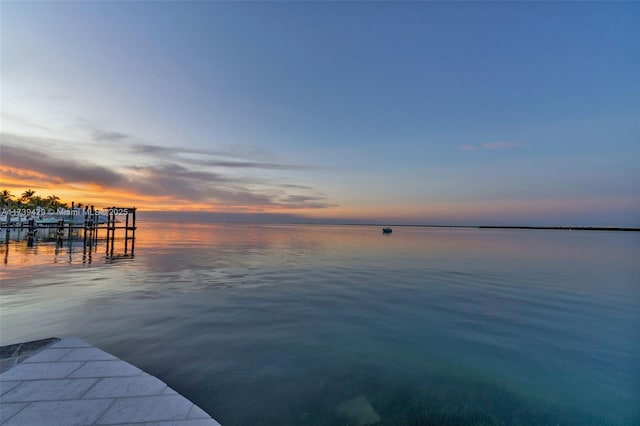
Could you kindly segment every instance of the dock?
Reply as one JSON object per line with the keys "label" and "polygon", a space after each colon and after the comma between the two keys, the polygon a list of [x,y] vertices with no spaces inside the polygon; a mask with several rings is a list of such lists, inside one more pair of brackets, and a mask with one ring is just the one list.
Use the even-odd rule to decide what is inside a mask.
{"label": "dock", "polygon": [[[70,249],[77,244],[81,244],[83,251],[83,259],[90,263],[93,254],[97,253],[98,243],[105,242],[106,248],[105,254],[107,259],[133,258],[135,249],[136,217],[137,207],[109,207],[101,211],[95,210],[93,206],[83,208],[74,208],[46,214],[47,218],[12,216],[4,215],[4,221],[0,220],[0,235],[4,234],[4,244],[8,245],[10,241],[26,241],[28,247],[32,247],[36,242],[56,242],[56,247],[61,249],[66,245]],[[116,252],[116,242],[123,243]]]}
{"label": "dock", "polygon": [[53,338],[32,342],[1,347],[0,398],[0,425],[5,426],[56,424],[62,426],[115,425],[198,426],[221,426],[210,415],[157,378],[122,360],[89,344],[76,336],[61,339]]}

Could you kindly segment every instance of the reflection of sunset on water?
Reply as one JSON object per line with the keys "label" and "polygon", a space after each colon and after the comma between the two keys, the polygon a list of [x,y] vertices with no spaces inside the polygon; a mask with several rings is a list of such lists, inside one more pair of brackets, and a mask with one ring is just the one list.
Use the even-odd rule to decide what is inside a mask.
{"label": "reflection of sunset on water", "polygon": [[[438,262],[446,262],[452,253],[463,254],[469,262],[480,261],[488,257],[497,258],[506,263],[516,264],[537,263],[554,263],[559,258],[587,258],[599,250],[590,244],[597,236],[588,232],[554,230],[540,231],[496,229],[410,227],[396,226],[393,234],[383,235],[379,226],[314,225],[271,225],[138,220],[135,236],[135,259],[150,253],[169,253],[178,249],[187,249],[193,253],[193,259],[206,262],[205,254],[209,253],[214,264],[216,249],[228,254],[235,252],[240,263],[267,252],[269,260],[277,263],[292,258],[305,263],[304,256],[323,256],[330,255],[354,261],[366,258],[379,258],[382,263],[389,249],[399,256],[411,257],[420,252],[426,265],[438,266]],[[52,236],[45,238],[44,229],[30,248],[25,240],[27,231],[12,231],[10,242],[1,246],[1,252],[10,267],[16,268],[55,263],[104,263],[106,254],[106,230],[100,229],[97,244],[87,247],[83,245],[82,231],[74,231],[74,237],[57,244]],[[549,243],[547,236],[559,235],[572,232],[572,241],[583,241],[580,250],[575,250],[572,245],[564,246],[562,242]],[[123,253],[124,230],[115,233],[115,254]],[[612,254],[609,261],[615,263],[617,258]]]}
{"label": "reflection of sunset on water", "polygon": [[[637,364],[637,320],[638,232],[398,227],[385,236],[380,226],[293,225],[193,223],[141,219],[138,223],[134,258],[108,258],[104,237],[92,248],[90,264],[81,239],[61,242],[36,240],[32,246],[15,238],[0,247],[5,263],[1,268],[2,338],[12,342],[58,335],[80,335],[180,383],[192,395],[208,395],[222,388],[230,400],[215,399],[211,412],[236,419],[236,402],[266,398],[273,404],[282,399],[268,396],[270,389],[284,389],[288,409],[314,413],[320,419],[332,414],[331,408],[354,395],[330,400],[328,389],[340,389],[345,380],[353,381],[385,417],[401,416],[409,403],[417,411],[440,409],[429,402],[440,398],[460,412],[472,407],[506,419],[519,415],[505,399],[512,399],[548,424],[623,424],[637,414],[634,377],[624,373]],[[263,424],[264,413],[272,413],[274,426],[283,419],[263,407],[244,413],[242,424]],[[397,404],[398,396],[410,393],[421,397]],[[116,237],[116,256],[123,248]],[[316,384],[330,382],[318,392]],[[290,382],[293,368],[298,381]],[[286,424],[297,425],[298,416]]]}

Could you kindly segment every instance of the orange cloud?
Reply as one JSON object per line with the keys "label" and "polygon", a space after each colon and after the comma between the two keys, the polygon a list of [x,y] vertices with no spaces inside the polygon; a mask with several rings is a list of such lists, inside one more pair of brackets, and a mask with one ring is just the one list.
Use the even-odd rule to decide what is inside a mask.
{"label": "orange cloud", "polygon": [[[216,159],[220,154],[206,151],[130,144],[122,146],[122,151],[131,153],[136,159],[136,164],[122,162],[116,167],[99,166],[90,162],[50,155],[46,150],[28,149],[40,141],[20,136],[3,134],[4,145],[0,147],[2,163],[0,178],[1,189],[7,189],[18,195],[27,189],[34,189],[40,196],[57,195],[64,202],[76,201],[85,204],[135,206],[159,210],[198,210],[228,212],[280,212],[323,209],[331,206],[326,197],[311,188],[285,183],[272,183],[261,178],[259,174],[247,173],[243,171],[259,169],[296,171],[305,167],[300,166],[257,161],[229,161]],[[129,137],[121,134],[104,133],[99,136],[117,141]],[[237,173],[226,173],[231,168]]]}

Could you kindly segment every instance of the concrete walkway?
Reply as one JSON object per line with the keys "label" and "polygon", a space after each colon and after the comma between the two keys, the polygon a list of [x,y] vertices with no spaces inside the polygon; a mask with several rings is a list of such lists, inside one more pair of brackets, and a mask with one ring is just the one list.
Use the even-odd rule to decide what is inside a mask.
{"label": "concrete walkway", "polygon": [[8,370],[0,374],[0,424],[4,426],[25,425],[44,425],[77,426],[94,425],[221,426],[204,411],[156,378],[106,352],[96,348],[77,338],[72,337],[63,339],[46,347]]}

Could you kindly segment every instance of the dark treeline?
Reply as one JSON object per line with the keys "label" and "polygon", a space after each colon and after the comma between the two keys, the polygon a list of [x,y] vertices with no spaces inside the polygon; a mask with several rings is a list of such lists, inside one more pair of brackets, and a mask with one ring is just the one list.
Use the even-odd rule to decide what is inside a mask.
{"label": "dark treeline", "polygon": [[25,208],[32,209],[39,208],[56,210],[60,208],[68,208],[67,204],[61,202],[59,197],[55,195],[51,195],[44,197],[38,195],[31,189],[26,190],[18,197],[13,195],[10,191],[5,189],[0,192],[1,201],[0,202],[2,208],[7,208],[18,209]]}

